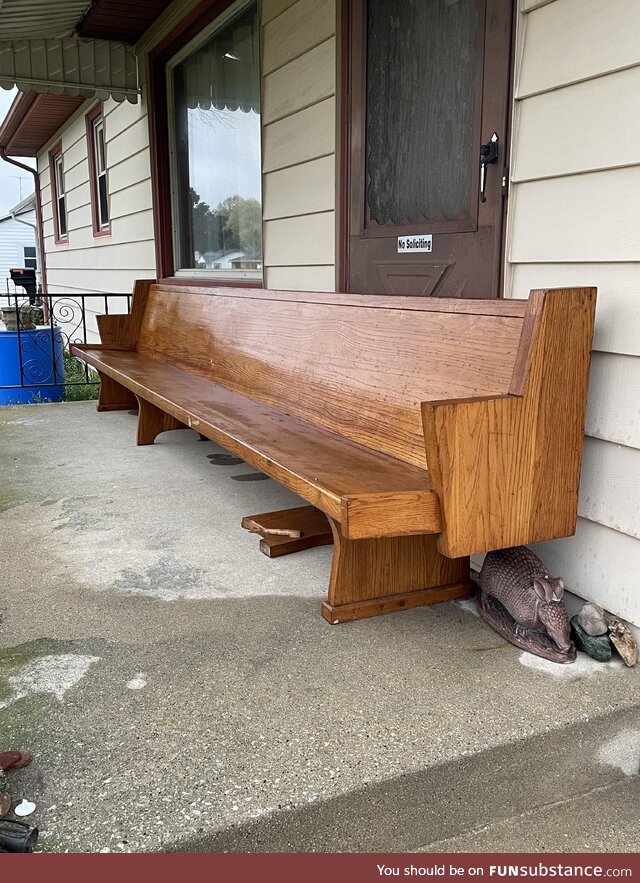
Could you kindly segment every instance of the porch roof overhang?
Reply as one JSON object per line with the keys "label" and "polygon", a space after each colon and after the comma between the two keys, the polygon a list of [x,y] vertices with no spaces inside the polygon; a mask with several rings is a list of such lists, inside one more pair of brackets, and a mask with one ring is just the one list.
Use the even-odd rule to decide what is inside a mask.
{"label": "porch roof overhang", "polygon": [[85,99],[81,96],[75,96],[64,94],[38,93],[33,90],[16,96],[0,129],[0,152],[8,156],[25,157],[36,156],[41,149],[74,112],[81,106]]}
{"label": "porch roof overhang", "polygon": [[[105,99],[111,97],[117,101],[137,102],[139,93],[136,59],[131,39],[127,41],[111,39],[114,32],[107,27],[103,35],[97,28],[83,36],[82,27],[87,18],[95,19],[98,8],[109,21],[111,4],[122,0],[97,0],[92,4],[85,0],[0,0],[0,87],[28,91]],[[131,37],[131,30],[120,26],[120,36]],[[157,5],[161,0],[150,0]]]}
{"label": "porch roof overhang", "polygon": [[0,149],[9,156],[34,156],[87,98],[97,98],[136,103],[140,94],[134,44],[172,0],[64,0],[0,0],[0,87],[7,89],[17,87],[20,91],[0,129]]}
{"label": "porch roof overhang", "polygon": [[[117,101],[137,102],[139,94],[136,60],[133,47],[124,44],[99,40],[83,40],[72,37],[38,39],[19,39],[0,42],[0,86],[6,89],[16,87],[20,90],[76,96],[84,98],[95,96],[104,100],[110,97]],[[0,9],[0,31],[2,26]]]}

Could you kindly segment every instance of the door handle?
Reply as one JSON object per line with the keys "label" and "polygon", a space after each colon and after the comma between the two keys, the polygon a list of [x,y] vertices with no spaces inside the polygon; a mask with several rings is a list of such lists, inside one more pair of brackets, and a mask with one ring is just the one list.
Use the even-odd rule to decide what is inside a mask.
{"label": "door handle", "polygon": [[495,131],[489,140],[486,144],[481,144],[480,149],[480,202],[486,202],[486,189],[487,167],[491,164],[497,163],[498,158],[498,150],[499,136]]}

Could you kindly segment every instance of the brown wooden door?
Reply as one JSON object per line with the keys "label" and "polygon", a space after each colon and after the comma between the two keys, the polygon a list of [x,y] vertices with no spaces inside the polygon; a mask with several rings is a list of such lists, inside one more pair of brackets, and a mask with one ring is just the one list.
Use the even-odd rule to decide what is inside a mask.
{"label": "brown wooden door", "polygon": [[[513,0],[350,0],[348,191],[347,283],[349,291],[448,296],[499,297],[504,207],[503,182],[506,154]],[[480,194],[481,145],[488,142],[495,131],[498,137],[498,161],[486,168],[486,194]]]}

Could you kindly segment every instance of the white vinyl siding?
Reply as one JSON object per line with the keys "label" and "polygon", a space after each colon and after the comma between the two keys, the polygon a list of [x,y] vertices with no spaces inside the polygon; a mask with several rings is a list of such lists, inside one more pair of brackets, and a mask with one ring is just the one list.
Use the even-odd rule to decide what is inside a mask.
{"label": "white vinyl siding", "polygon": [[[25,267],[25,248],[35,248],[35,229],[31,229],[23,223],[16,221],[11,217],[5,217],[0,220],[0,298],[8,292],[14,293],[14,287],[9,277],[9,270],[13,268]],[[35,210],[19,215],[22,220],[35,225]],[[19,295],[24,293],[24,288],[16,288]]]}
{"label": "white vinyl siding", "polygon": [[578,285],[598,286],[598,302],[576,537],[538,545],[536,549],[555,574],[562,575],[573,592],[596,602],[640,626],[640,520],[638,502],[640,487],[640,231],[637,208],[640,203],[640,40],[640,5],[634,0],[553,0],[545,3],[523,0],[519,23],[507,250],[507,295],[524,298],[531,288]]}
{"label": "white vinyl siding", "polygon": [[265,287],[295,290],[335,290],[335,205],[336,201],[335,64],[336,5],[334,0],[262,0],[263,134],[263,202]]}

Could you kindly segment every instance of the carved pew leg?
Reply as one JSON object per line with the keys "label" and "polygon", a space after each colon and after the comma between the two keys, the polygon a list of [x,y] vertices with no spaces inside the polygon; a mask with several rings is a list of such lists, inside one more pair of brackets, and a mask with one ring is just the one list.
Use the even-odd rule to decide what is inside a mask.
{"label": "carved pew leg", "polygon": [[133,408],[137,408],[138,403],[135,394],[114,380],[110,376],[98,371],[100,379],[99,399],[96,406],[98,411],[127,410]]}
{"label": "carved pew leg", "polygon": [[473,595],[475,589],[469,578],[469,558],[447,559],[437,551],[437,535],[426,535],[356,540],[349,540],[342,535],[340,524],[329,518],[334,536],[334,547],[328,599],[322,606],[322,616],[332,624],[340,623]]}
{"label": "carved pew leg", "polygon": [[140,397],[137,398],[139,409],[137,428],[137,445],[152,445],[159,433],[180,429],[188,429],[188,426]]}

